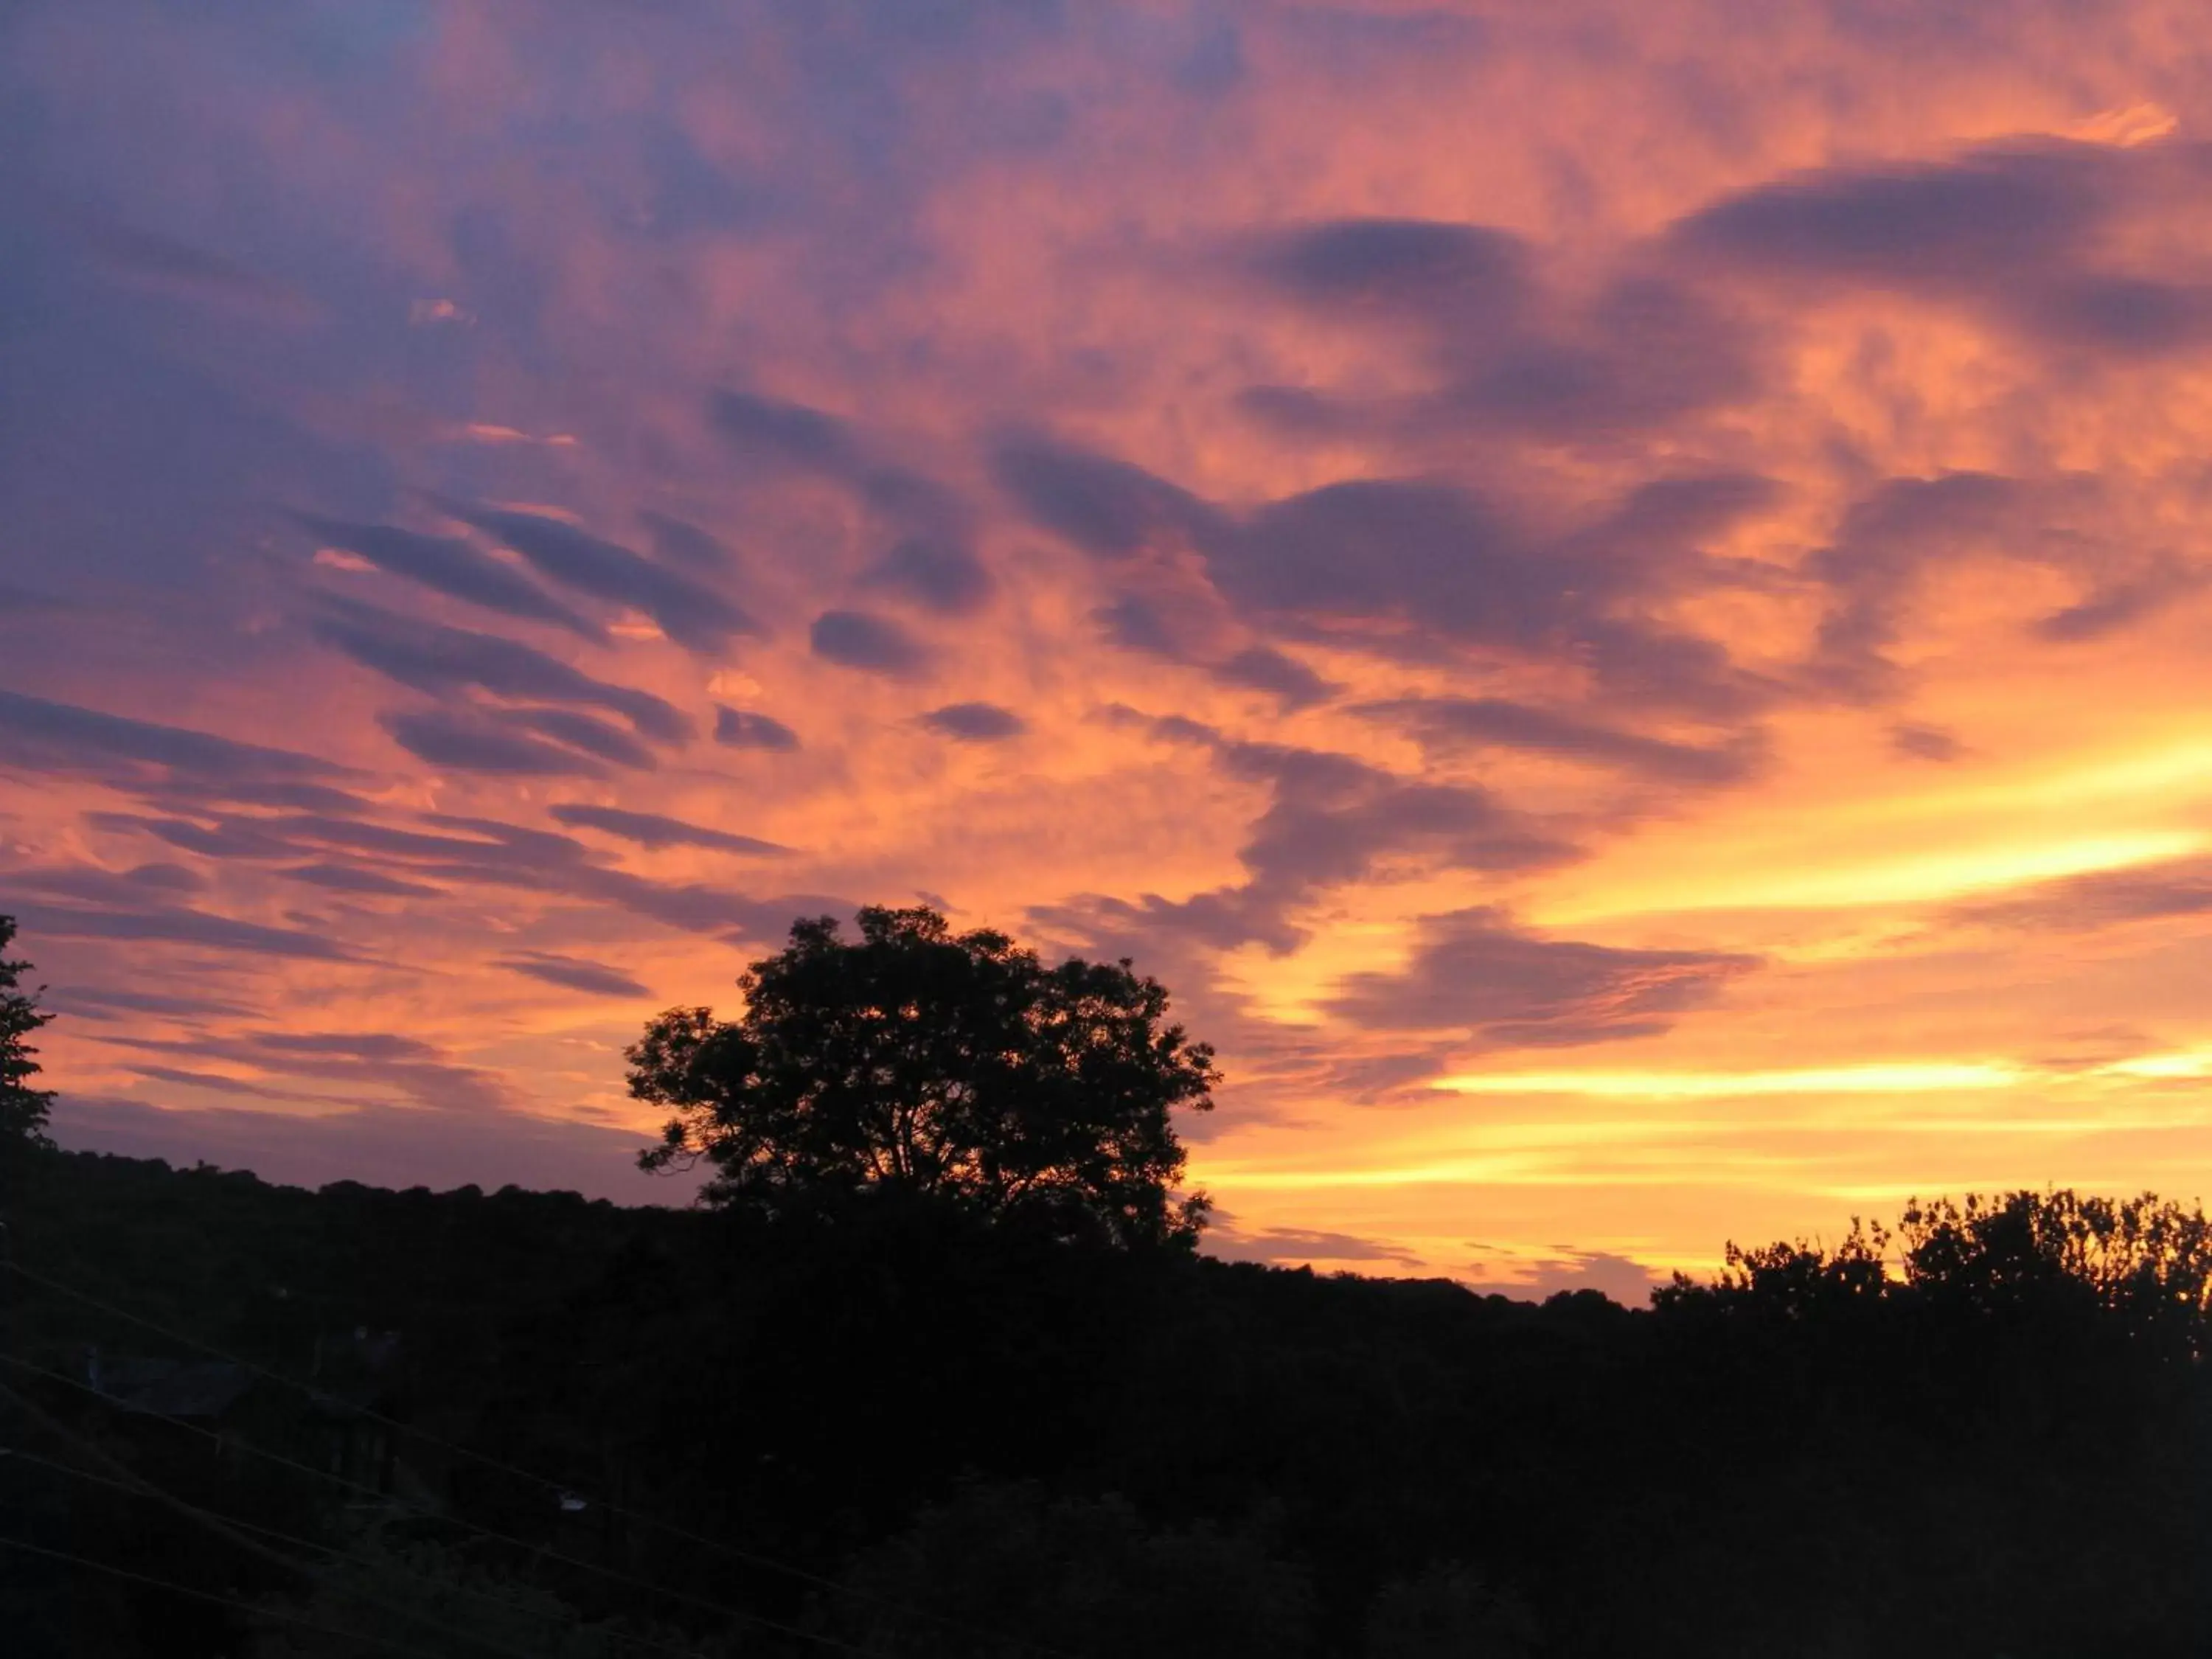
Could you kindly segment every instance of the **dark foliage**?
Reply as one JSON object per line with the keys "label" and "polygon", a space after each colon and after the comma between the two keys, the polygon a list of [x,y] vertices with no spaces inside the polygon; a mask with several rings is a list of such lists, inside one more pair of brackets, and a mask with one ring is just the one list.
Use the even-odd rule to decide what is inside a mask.
{"label": "dark foliage", "polygon": [[746,1006],[737,1021],[723,1023],[708,1008],[674,1009],[655,1019],[629,1054],[632,1095],[673,1112],[663,1144],[643,1155],[648,1170],[706,1158],[715,1168],[709,1200],[783,1209],[888,1191],[932,1196],[1068,1236],[1097,1231],[1124,1244],[1194,1242],[1206,1214],[1203,1195],[1174,1196],[1185,1160],[1170,1119],[1175,1109],[1207,1110],[1215,1075],[1211,1049],[1165,1022],[1167,992],[1129,967],[1072,959],[1051,969],[994,931],[951,934],[943,917],[927,908],[860,910],[860,940],[845,941],[830,917],[795,922],[786,951],[755,963],[738,982]]}
{"label": "dark foliage", "polygon": [[52,1017],[38,1007],[35,995],[21,990],[21,975],[31,966],[27,962],[7,959],[5,953],[16,934],[15,918],[0,914],[0,1143],[30,1142],[43,1145],[52,1093],[30,1085],[42,1069],[35,1057],[38,1051],[27,1040]]}
{"label": "dark foliage", "polygon": [[1262,1538],[1200,1523],[1187,1528],[1150,1527],[1125,1498],[1053,1497],[1034,1485],[961,1482],[946,1501],[926,1504],[906,1530],[859,1555],[846,1577],[852,1591],[832,1608],[831,1629],[867,1651],[902,1659],[1016,1659],[1040,1650],[1107,1659],[1143,1653],[1162,1659],[1297,1659],[1310,1644],[1310,1594],[1305,1574],[1272,1554]]}
{"label": "dark foliage", "polygon": [[[301,1580],[123,1493],[85,1492],[27,1467],[0,1472],[7,1531],[399,1640],[400,1614],[357,1606],[362,1584],[398,1589],[490,1633],[541,1619],[574,1654],[639,1652],[627,1632],[679,1650],[794,1656],[836,1641],[877,1656],[1246,1652],[1334,1656],[1875,1655],[1911,1645],[1993,1658],[2207,1650],[2206,1224],[2194,1209],[2048,1193],[1911,1206],[1892,1233],[1736,1250],[1711,1282],[1680,1280],[1638,1311],[1587,1292],[1530,1306],[1439,1283],[1319,1276],[1062,1237],[909,1188],[804,1212],[628,1210],[556,1194],[283,1189],[235,1174],[37,1152],[4,1196],[19,1261],[290,1376],[308,1376],[320,1334],[362,1324],[402,1333],[406,1358],[398,1464],[430,1511],[363,1512],[284,1468],[167,1455],[60,1384],[0,1377],[215,1508],[339,1548],[336,1583]],[[30,1653],[210,1655],[240,1650],[232,1614],[63,1572],[9,1581],[6,1609]],[[90,1343],[113,1355],[190,1352],[19,1279],[9,1352],[70,1376]],[[236,1438],[282,1444],[281,1388]],[[9,1443],[54,1449],[19,1423]]]}

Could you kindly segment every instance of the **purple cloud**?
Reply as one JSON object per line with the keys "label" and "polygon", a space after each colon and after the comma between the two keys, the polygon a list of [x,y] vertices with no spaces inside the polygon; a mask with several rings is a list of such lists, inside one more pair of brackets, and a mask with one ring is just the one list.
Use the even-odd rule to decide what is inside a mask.
{"label": "purple cloud", "polygon": [[921,718],[921,724],[939,733],[966,743],[993,743],[1005,741],[1022,735],[1027,729],[1026,722],[1012,710],[986,702],[969,702],[946,705],[926,713]]}
{"label": "purple cloud", "polygon": [[323,544],[354,554],[387,572],[415,581],[424,586],[518,620],[551,623],[594,642],[604,638],[603,630],[556,602],[508,566],[489,557],[463,539],[425,534],[386,525],[349,523],[301,514],[298,521]]}
{"label": "purple cloud", "polygon": [[549,815],[568,827],[591,828],[653,849],[674,846],[694,846],[753,855],[785,855],[792,849],[767,841],[689,823],[667,816],[582,804],[559,804],[548,808]]}
{"label": "purple cloud", "polygon": [[634,607],[650,616],[671,639],[697,652],[720,649],[733,635],[761,633],[761,626],[738,607],[689,575],[655,563],[628,548],[587,533],[562,520],[539,514],[471,507],[449,501],[443,509],[520,554],[544,574],[592,597]]}
{"label": "purple cloud", "polygon": [[1759,965],[1752,956],[1715,951],[1626,950],[1535,936],[1516,927],[1496,908],[1485,907],[1424,918],[1413,959],[1401,971],[1358,973],[1346,978],[1328,1006],[1332,1013],[1357,1025],[1380,1030],[1467,1030],[1488,1045],[1504,1047],[1572,1046],[1650,1036],[1665,1030],[1679,1013],[1709,1004],[1728,982]]}
{"label": "purple cloud", "polygon": [[928,663],[928,654],[921,644],[897,623],[887,618],[864,611],[834,610],[822,613],[811,626],[811,641],[814,654],[842,665],[897,678],[918,675]]}
{"label": "purple cloud", "polygon": [[550,984],[597,996],[640,1000],[651,996],[650,989],[629,974],[595,962],[545,953],[529,952],[501,958],[501,967]]}
{"label": "purple cloud", "polygon": [[793,751],[800,746],[797,735],[789,726],[765,714],[718,706],[714,735],[715,742],[727,747],[780,751]]}

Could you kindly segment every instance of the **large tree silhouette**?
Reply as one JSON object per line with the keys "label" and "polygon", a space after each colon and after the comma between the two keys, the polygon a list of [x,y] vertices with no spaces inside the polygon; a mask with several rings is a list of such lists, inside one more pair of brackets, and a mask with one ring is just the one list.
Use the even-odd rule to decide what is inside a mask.
{"label": "large tree silhouette", "polygon": [[38,1008],[35,995],[19,989],[21,975],[31,966],[27,962],[6,959],[4,953],[16,933],[15,918],[0,914],[0,1144],[20,1143],[46,1144],[45,1132],[52,1091],[31,1087],[29,1080],[42,1071],[28,1038],[53,1017]]}
{"label": "large tree silhouette", "polygon": [[988,929],[955,935],[934,910],[871,908],[859,911],[860,940],[845,940],[831,917],[794,921],[785,951],[755,963],[739,981],[745,1009],[732,1023],[702,1007],[672,1009],[656,1018],[629,1054],[634,1097],[674,1110],[660,1145],[641,1155],[647,1170],[712,1163],[709,1200],[736,1205],[889,1190],[929,1195],[1001,1217],[1021,1217],[1067,1235],[1101,1231],[1120,1244],[1194,1241],[1205,1219],[1206,1199],[1175,1192],[1186,1161],[1170,1118],[1175,1109],[1209,1109],[1212,1050],[1166,1022],[1167,991],[1129,966],[1072,959],[1053,967]]}

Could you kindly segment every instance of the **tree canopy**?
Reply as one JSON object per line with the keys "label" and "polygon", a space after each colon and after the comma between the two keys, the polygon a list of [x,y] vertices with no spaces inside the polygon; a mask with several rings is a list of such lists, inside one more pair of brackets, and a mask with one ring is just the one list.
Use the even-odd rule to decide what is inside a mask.
{"label": "tree canopy", "polygon": [[784,951],[757,963],[738,980],[744,1011],[726,1023],[705,1006],[672,1009],[655,1018],[629,1054],[632,1096],[672,1110],[661,1144],[641,1155],[647,1170],[711,1163],[710,1201],[732,1205],[886,1189],[941,1198],[997,1216],[1033,1219],[1063,1235],[1100,1233],[1121,1244],[1195,1241],[1207,1210],[1204,1194],[1176,1194],[1186,1159],[1171,1121],[1175,1109],[1208,1110],[1217,1073],[1211,1048],[1167,1022],[1168,992],[1130,965],[1070,959],[1051,968],[997,931],[953,932],[933,909],[871,907],[859,911],[860,939],[848,941],[829,916],[795,921]]}
{"label": "tree canopy", "polygon": [[2030,1322],[2048,1330],[2092,1321],[2124,1333],[2144,1351],[2190,1358],[2202,1352],[2207,1314],[2212,1311],[2212,1223],[2201,1209],[2145,1194],[2126,1200],[2022,1189],[2000,1194],[1909,1202],[1894,1231],[1859,1222],[1832,1249],[1800,1241],[1747,1249],[1729,1242],[1724,1268],[1709,1285],[1680,1275],[1655,1298],[1662,1310],[1700,1304],[1747,1320],[1801,1323],[1841,1319],[1885,1301],[1930,1306],[1977,1322]]}
{"label": "tree canopy", "polygon": [[43,1145],[52,1091],[33,1088],[28,1081],[42,1071],[28,1038],[53,1017],[38,1007],[35,994],[20,990],[21,975],[31,967],[27,962],[7,959],[4,953],[16,934],[15,918],[0,914],[0,1144],[26,1142]]}

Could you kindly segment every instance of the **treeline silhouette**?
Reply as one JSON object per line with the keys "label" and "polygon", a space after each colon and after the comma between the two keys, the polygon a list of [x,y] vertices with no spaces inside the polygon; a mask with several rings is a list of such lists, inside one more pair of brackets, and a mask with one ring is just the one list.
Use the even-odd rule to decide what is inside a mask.
{"label": "treeline silhouette", "polygon": [[[9,1536],[435,1654],[596,1652],[1160,1655],[1854,1655],[1922,1643],[1966,1655],[2199,1654],[2206,1650],[2207,1416],[2201,1220],[2166,1206],[2110,1207],[2062,1192],[1917,1211],[1903,1270],[1862,1249],[1773,1246],[1633,1311],[1587,1291],[1520,1304],[1449,1284],[1326,1276],[1010,1231],[933,1200],[830,1203],[807,1215],[628,1209],[562,1194],[286,1189],[236,1173],[46,1151],[9,1161],[6,1444],[98,1473],[87,1443],[204,1510],[331,1547],[302,1577],[161,1503],[0,1457]],[[312,1385],[318,1345],[362,1328],[398,1334],[403,1372],[386,1399],[399,1477],[386,1492],[329,1483],[294,1434],[298,1401],[162,1445],[83,1387],[86,1354],[205,1358],[185,1338]],[[256,1628],[276,1653],[389,1650],[57,1562],[0,1564],[0,1619],[20,1654],[235,1654]],[[2131,1214],[2144,1242],[2113,1275],[2077,1246]],[[361,1600],[443,1607],[435,1629]]]}
{"label": "treeline silhouette", "polygon": [[[697,1209],[626,1208],[561,1193],[285,1188],[243,1175],[1,1142],[0,1629],[21,1655],[647,1655],[1444,1659],[1446,1656],[2197,1655],[2212,1650],[2212,1395],[2206,1366],[2212,1230],[2195,1208],[2032,1191],[1909,1206],[1890,1229],[1729,1251],[1712,1278],[1678,1280],[1633,1310],[1588,1291],[1520,1304],[1445,1281],[1389,1280],[1224,1262],[1192,1248],[1204,1211],[1171,1192],[1182,1163],[1164,1113],[1202,1103],[1212,1058],[1164,1023],[1165,997],[1121,966],[1046,969],[994,935],[952,936],[925,912],[876,912],[856,945],[817,930],[754,969],[738,1020],[675,1010],[632,1053],[634,1082],[678,1115],[656,1159],[715,1158],[720,1202]],[[1085,1109],[1121,1157],[1016,1110],[1021,1101],[1111,1083],[1120,1105]],[[805,1140],[761,1133],[799,1099],[829,1101]]]}

